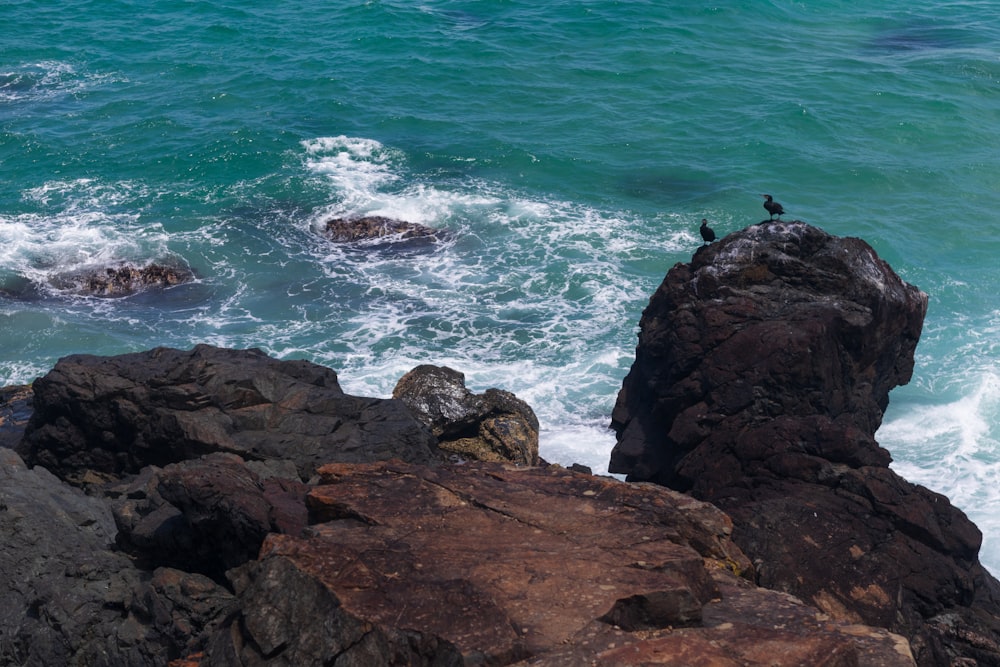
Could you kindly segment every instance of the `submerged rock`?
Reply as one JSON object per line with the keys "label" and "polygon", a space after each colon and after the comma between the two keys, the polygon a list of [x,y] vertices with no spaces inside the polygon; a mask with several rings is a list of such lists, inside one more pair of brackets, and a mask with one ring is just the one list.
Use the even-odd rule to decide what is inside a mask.
{"label": "submerged rock", "polygon": [[538,465],[538,420],[530,406],[508,391],[492,388],[481,394],[474,394],[466,388],[464,374],[449,368],[421,364],[402,377],[393,390],[393,397],[402,401],[420,421],[428,427],[438,439],[438,448],[465,458],[483,461],[508,462],[524,465]]}
{"label": "submerged rock", "polygon": [[[902,281],[863,240],[835,237],[801,222],[775,222],[751,227],[698,250],[690,263],[673,266],[643,313],[635,361],[620,391],[611,422],[618,435],[609,469],[636,481],[653,481],[717,504],[735,520],[734,539],[756,563],[760,585],[793,593],[838,618],[885,627],[908,636],[920,665],[941,665],[963,657],[1000,665],[1000,585],[977,561],[982,534],[948,499],[900,478],[888,467],[891,457],[874,439],[892,388],[909,381],[928,296]],[[942,615],[955,620],[959,631],[942,631]]]}

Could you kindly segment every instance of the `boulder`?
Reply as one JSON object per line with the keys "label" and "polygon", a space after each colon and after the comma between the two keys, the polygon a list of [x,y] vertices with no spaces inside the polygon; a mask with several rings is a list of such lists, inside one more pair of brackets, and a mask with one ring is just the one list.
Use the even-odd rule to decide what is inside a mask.
{"label": "boulder", "polygon": [[278,361],[257,350],[232,350],[200,345],[189,351],[163,348],[111,357],[76,355],[61,359],[49,373],[34,383],[34,410],[18,450],[30,465],[42,465],[59,476],[80,483],[88,471],[113,476],[138,473],[145,465],[163,466],[215,452],[235,453],[246,461],[293,461],[300,477],[308,480],[320,463],[371,461],[394,457],[423,464],[437,459],[435,438],[399,401],[351,396],[341,391],[335,371],[306,361]]}
{"label": "boulder", "polygon": [[241,611],[216,633],[199,659],[201,665],[376,664],[439,665],[749,665],[914,665],[905,640],[884,630],[835,621],[788,595],[759,589],[738,575],[752,576],[752,565],[730,539],[730,520],[716,508],[665,488],[576,473],[554,466],[532,468],[478,462],[432,468],[398,462],[322,466],[320,483],[307,497],[313,524],[303,535],[268,535],[258,560],[229,572]]}
{"label": "boulder", "polygon": [[134,480],[108,490],[108,495],[116,499],[113,503],[119,545],[137,558],[144,568],[171,567],[202,574],[224,583],[224,571],[255,559],[268,532],[298,534],[307,524],[306,485],[297,480],[278,477],[261,478],[236,455],[217,453],[197,459],[169,465],[161,469],[154,466],[146,467]]}
{"label": "boulder", "polygon": [[420,421],[429,428],[437,438],[439,449],[464,458],[484,461],[509,462],[525,465],[538,465],[538,421],[530,406],[508,391],[492,388],[481,394],[474,394],[466,388],[464,374],[449,368],[422,364],[402,377],[393,390],[393,398],[401,400]]}
{"label": "boulder", "polygon": [[327,220],[323,225],[323,232],[325,237],[332,241],[340,243],[348,243],[375,240],[410,240],[417,239],[434,240],[441,232],[420,224],[379,216],[361,216],[363,217],[346,218],[338,217]]}
{"label": "boulder", "polygon": [[698,250],[689,264],[677,264],[668,273],[642,315],[636,359],[620,391],[611,422],[618,435],[609,469],[636,481],[652,481],[716,504],[734,519],[734,540],[756,564],[758,584],[792,593],[839,619],[887,628],[908,636],[920,665],[940,665],[967,658],[1000,665],[1000,585],[978,562],[981,533],[947,498],[905,481],[888,468],[891,456],[874,439],[892,388],[909,381],[928,297],[903,281],[862,240],[835,237],[802,222],[774,222],[751,227]]}

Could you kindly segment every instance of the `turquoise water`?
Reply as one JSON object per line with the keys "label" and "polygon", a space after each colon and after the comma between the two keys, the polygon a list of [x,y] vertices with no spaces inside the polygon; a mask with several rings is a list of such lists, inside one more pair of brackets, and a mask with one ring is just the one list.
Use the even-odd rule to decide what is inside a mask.
{"label": "turquoise water", "polygon": [[[0,4],[0,166],[0,288],[0,384],[26,383],[72,352],[115,354],[163,345],[187,348],[198,342],[262,349],[281,358],[305,358],[333,367],[349,392],[386,397],[401,374],[420,363],[446,364],[465,373],[470,389],[507,388],[531,403],[540,417],[542,456],[605,471],[613,439],[607,427],[619,385],[632,362],[639,314],[668,268],[698,248],[697,221],[706,216],[722,234],[765,218],[759,193],[771,192],[793,217],[869,242],[903,277],[931,295],[913,383],[895,391],[879,437],[902,475],[949,495],[986,533],[983,562],[1000,571],[1000,180],[995,143],[1000,124],[1000,18],[992,2],[891,2],[870,9],[835,1],[686,3],[608,2],[325,2],[63,0],[53,3],[16,0]],[[122,260],[184,263],[200,276],[196,283],[122,299],[81,298],[50,287],[56,275],[83,267]],[[335,247],[316,233],[326,216],[383,214],[450,230],[438,246],[384,249]]]}

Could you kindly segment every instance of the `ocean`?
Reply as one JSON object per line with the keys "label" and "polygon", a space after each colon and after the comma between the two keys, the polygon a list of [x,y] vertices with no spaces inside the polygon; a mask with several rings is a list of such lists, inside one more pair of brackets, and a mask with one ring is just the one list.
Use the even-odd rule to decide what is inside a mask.
{"label": "ocean", "polygon": [[[766,218],[760,193],[772,193],[788,214],[839,235],[863,237],[904,278],[929,294],[930,305],[911,383],[894,391],[878,437],[902,476],[949,496],[985,533],[982,561],[1000,574],[1000,165],[996,148],[1000,119],[1000,17],[994,2],[885,1],[868,8],[836,0],[693,3],[592,0],[539,3],[522,0],[465,1],[265,2],[258,0],[59,0],[8,0],[0,6],[0,292],[0,386],[30,382],[68,353],[112,354],[201,343],[259,348],[279,358],[303,358],[334,368],[348,393],[386,397],[405,371],[426,362],[463,371],[469,389],[506,388],[533,406],[541,422],[540,449],[545,460],[606,470],[614,438],[608,427],[618,389],[632,362],[640,313],[667,270],[699,248],[698,224],[704,216],[721,236]],[[63,274],[122,261],[182,265],[198,275],[194,283],[113,299],[78,296],[54,286]],[[329,216],[383,215],[447,230],[440,244],[368,247],[334,245],[318,233]]]}

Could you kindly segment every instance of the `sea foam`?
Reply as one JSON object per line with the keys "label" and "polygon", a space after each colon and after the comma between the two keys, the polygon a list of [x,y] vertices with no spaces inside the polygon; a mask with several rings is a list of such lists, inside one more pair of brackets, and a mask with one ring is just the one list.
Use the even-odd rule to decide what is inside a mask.
{"label": "sea foam", "polygon": [[1000,570],[1000,425],[1000,369],[985,369],[968,384],[972,391],[952,402],[935,405],[908,405],[883,424],[876,436],[879,442],[894,455],[892,468],[905,478],[947,496],[954,505],[963,509],[985,534],[980,560],[994,571]]}
{"label": "sea foam", "polygon": [[72,181],[52,181],[26,191],[23,195],[28,211],[13,215],[0,215],[0,269],[8,275],[19,275],[45,290],[54,291],[52,279],[58,274],[127,261],[142,263],[168,256],[168,236],[162,225],[155,222],[144,222],[132,206],[145,195],[136,192],[139,187],[132,183],[104,184],[88,179],[79,179]]}

